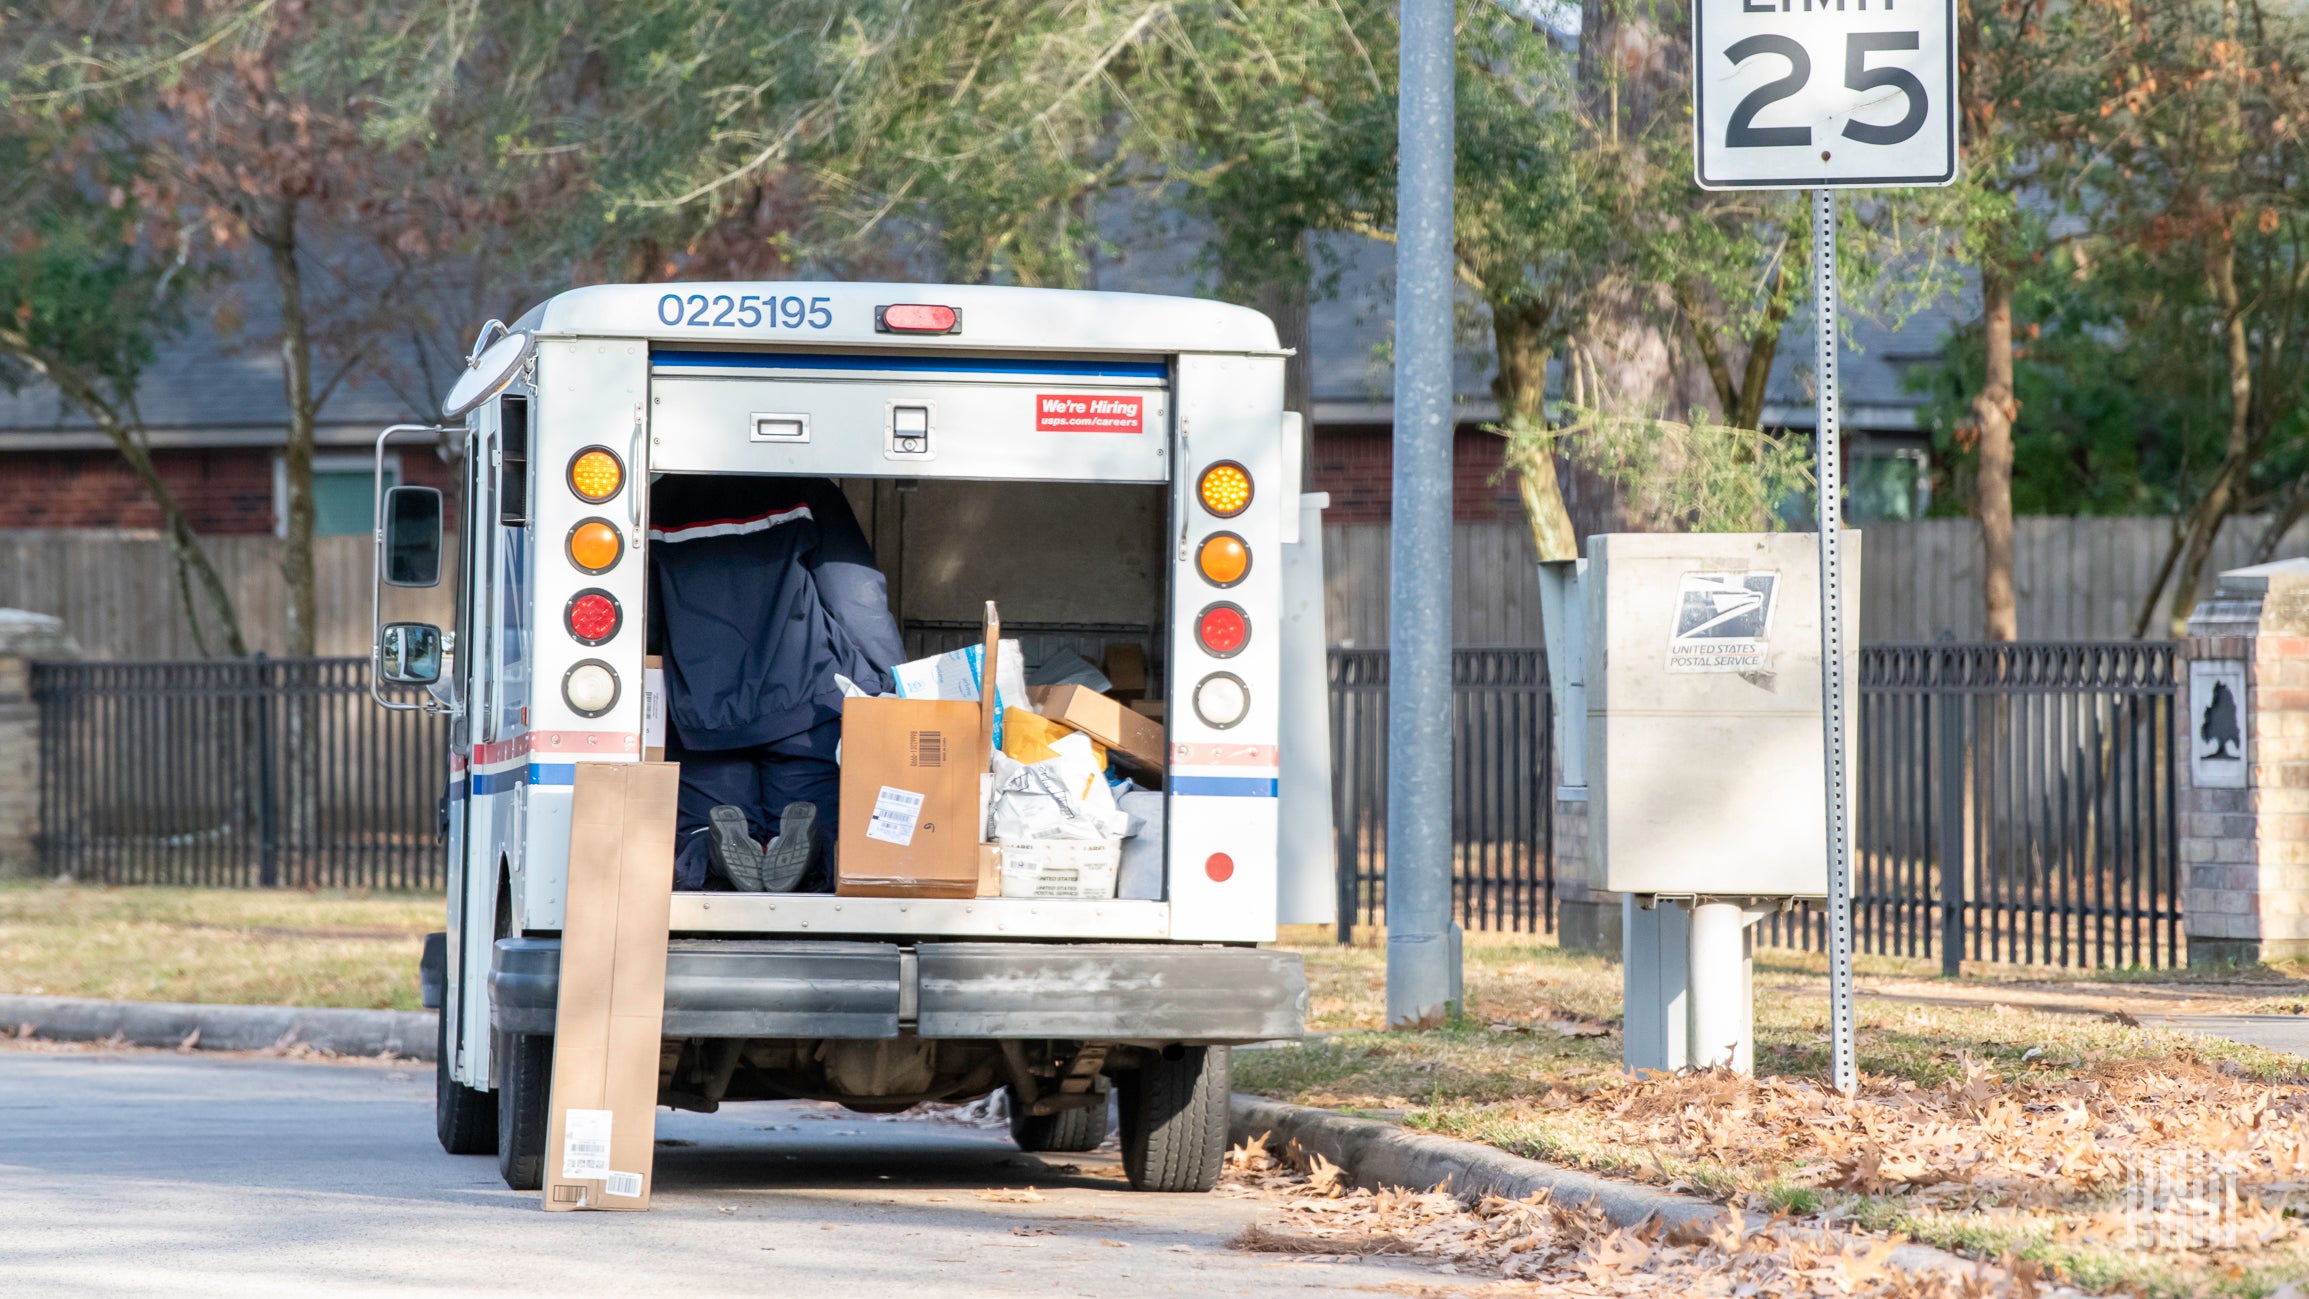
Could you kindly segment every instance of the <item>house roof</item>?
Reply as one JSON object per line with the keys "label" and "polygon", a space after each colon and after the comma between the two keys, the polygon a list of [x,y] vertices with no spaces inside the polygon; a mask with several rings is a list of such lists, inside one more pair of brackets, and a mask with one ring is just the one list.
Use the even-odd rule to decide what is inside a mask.
{"label": "house roof", "polygon": [[[1173,231],[1134,240],[1118,227],[1114,255],[1102,258],[1093,274],[1098,296],[981,286],[939,287],[966,315],[973,344],[1000,347],[1013,330],[1047,337],[1047,303],[1081,303],[1078,348],[1137,350],[1122,340],[1156,334],[1177,350],[1267,351],[1276,345],[1271,325],[1253,312],[1194,296],[1201,280],[1193,241]],[[243,318],[229,334],[213,325],[205,303],[195,305],[196,327],[164,342],[139,385],[139,402],[156,446],[279,446],[285,441],[287,410],[277,349],[278,318],[268,294],[249,284],[235,294]],[[1320,265],[1336,286],[1310,308],[1315,421],[1319,425],[1390,423],[1393,247],[1352,236],[1329,236]],[[1842,360],[1845,426],[1856,431],[1913,431],[1920,399],[1902,386],[1908,368],[1937,358],[1970,300],[1951,297],[1894,326],[1855,317]],[[463,355],[467,321],[450,337],[389,340],[387,365],[366,367],[331,393],[315,435],[322,445],[364,445],[386,424],[425,420],[437,411],[434,393],[407,390],[448,386],[443,358]],[[0,449],[103,448],[103,435],[44,384],[15,393],[0,392]],[[544,328],[557,332],[630,316],[653,335],[663,286],[611,286],[574,290],[551,299]],[[1777,426],[1808,429],[1813,424],[1810,313],[1790,319],[1772,375],[1764,419]],[[1490,355],[1477,338],[1458,353],[1454,379],[1462,421],[1494,418]],[[921,294],[927,286],[819,285],[844,293]]]}

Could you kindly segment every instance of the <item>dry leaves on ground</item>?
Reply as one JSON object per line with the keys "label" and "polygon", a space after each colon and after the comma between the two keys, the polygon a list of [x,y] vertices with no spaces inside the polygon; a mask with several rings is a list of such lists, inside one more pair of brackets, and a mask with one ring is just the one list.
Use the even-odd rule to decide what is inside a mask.
{"label": "dry leaves on ground", "polygon": [[1559,1206],[1543,1193],[1517,1202],[1493,1196],[1471,1205],[1446,1192],[1372,1191],[1345,1187],[1337,1168],[1317,1155],[1294,1160],[1267,1151],[1263,1137],[1229,1152],[1224,1189],[1282,1199],[1288,1216],[1284,1225],[1252,1227],[1234,1241],[1237,1248],[1262,1252],[1335,1257],[1410,1256],[1460,1273],[1545,1283],[1551,1294],[1629,1296],[1765,1296],[1891,1299],[1965,1299],[2046,1294],[2047,1288],[2032,1264],[1916,1276],[1890,1265],[1896,1243],[1888,1240],[1806,1229],[1782,1222],[1751,1232],[1740,1215],[1728,1212],[1700,1228],[1665,1232],[1655,1223],[1634,1229],[1616,1227],[1592,1208]]}
{"label": "dry leaves on ground", "polygon": [[1900,1193],[1919,1209],[2058,1208],[2103,1204],[2135,1173],[2163,1158],[2187,1155],[2234,1179],[2241,1197],[2273,1207],[2254,1213],[2255,1243],[2268,1243],[2290,1228],[2273,1206],[2309,1196],[2309,1084],[2265,1082],[2228,1066],[2180,1059],[2093,1064],[2071,1075],[2031,1074],[2009,1082],[1983,1063],[1963,1060],[1964,1077],[1939,1088],[1870,1076],[1852,1099],[1801,1078],[1748,1078],[1725,1071],[1645,1078],[1580,1094],[1552,1088],[1533,1109],[1579,1115],[1596,1136],[1620,1148],[1658,1151],[1776,1175],[1801,1184],[1873,1194]]}

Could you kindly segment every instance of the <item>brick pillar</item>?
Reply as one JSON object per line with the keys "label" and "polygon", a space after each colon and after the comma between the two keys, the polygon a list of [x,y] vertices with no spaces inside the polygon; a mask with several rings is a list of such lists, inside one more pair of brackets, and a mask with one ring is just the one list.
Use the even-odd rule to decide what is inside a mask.
{"label": "brick pillar", "polygon": [[2176,714],[2184,761],[2177,764],[2183,924],[2192,968],[2309,956],[2309,560],[2295,559],[2223,572],[2213,596],[2198,603],[2187,625],[2185,689]]}
{"label": "brick pillar", "polygon": [[29,662],[36,658],[77,658],[77,648],[54,616],[0,608],[0,878],[23,878],[41,873],[36,840],[39,813],[40,743],[38,712],[29,692]]}

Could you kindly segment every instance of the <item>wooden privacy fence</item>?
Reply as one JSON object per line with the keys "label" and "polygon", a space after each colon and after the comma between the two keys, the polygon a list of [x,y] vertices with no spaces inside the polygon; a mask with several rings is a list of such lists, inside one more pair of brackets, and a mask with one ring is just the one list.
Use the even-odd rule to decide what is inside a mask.
{"label": "wooden privacy fence", "polygon": [[[2020,637],[2025,640],[2108,640],[2128,637],[2169,543],[2171,524],[2167,518],[2022,518],[2015,525],[2015,567]],[[1979,639],[1984,631],[1978,525],[1966,519],[1871,524],[1863,529],[1860,637],[1866,642],[1930,642],[1947,635],[1961,642]],[[1543,643],[1535,577],[1536,551],[1521,522],[1465,522],[1454,525],[1453,626],[1457,644],[1536,645]],[[1326,612],[1333,644],[1375,649],[1387,645],[1389,527],[1382,523],[1325,528]],[[2233,519],[2219,534],[2199,594],[2210,592],[2219,571],[2247,564],[2265,521],[2256,516]],[[2309,555],[2309,525],[2289,533],[2276,558]],[[2149,634],[2162,639],[2167,593]]]}
{"label": "wooden privacy fence", "polygon": [[[119,531],[0,531],[0,606],[58,615],[89,658],[126,660],[191,658],[199,653],[184,615],[167,546],[156,533]],[[2023,639],[2096,640],[2128,637],[2170,536],[2166,518],[2022,518],[2016,521],[2015,574]],[[1865,642],[1975,640],[1982,632],[1978,530],[1969,519],[1877,524],[1864,529],[1860,633]],[[1460,645],[1533,646],[1543,644],[1532,541],[1520,520],[1454,524],[1453,635]],[[1389,527],[1381,523],[1325,527],[1326,609],[1331,644],[1344,648],[1383,648],[1387,642]],[[370,538],[364,535],[315,539],[320,654],[365,655],[369,645]],[[279,538],[215,537],[205,543],[239,609],[252,650],[283,653],[286,592],[279,569]],[[447,624],[454,573],[438,589],[387,592],[387,615]],[[2225,527],[2206,570],[2206,589],[2220,570],[2246,564],[2263,520],[2248,516]],[[2309,526],[2288,536],[2277,557],[2309,556]]]}
{"label": "wooden privacy fence", "polygon": [[[200,657],[200,649],[186,619],[175,566],[164,538],[156,532],[125,530],[0,530],[0,606],[56,615],[87,658],[111,660],[188,660]],[[280,655],[285,649],[287,590],[280,564],[284,541],[271,535],[204,538],[204,547],[235,604],[250,651]],[[367,656],[371,642],[370,609],[373,539],[366,534],[315,538],[315,589],[319,654]],[[442,583],[433,589],[387,591],[385,615],[447,625],[456,581],[454,547],[449,548]],[[222,656],[223,640],[211,624],[203,624],[209,655]],[[197,590],[194,599],[205,615],[207,606]]]}

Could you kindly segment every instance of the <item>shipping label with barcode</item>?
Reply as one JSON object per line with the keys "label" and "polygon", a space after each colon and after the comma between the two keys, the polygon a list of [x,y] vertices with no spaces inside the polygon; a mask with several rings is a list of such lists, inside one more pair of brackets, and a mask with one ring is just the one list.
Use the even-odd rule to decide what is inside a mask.
{"label": "shipping label with barcode", "polygon": [[561,1177],[574,1180],[603,1178],[608,1175],[613,1113],[609,1110],[572,1109],[566,1112]]}
{"label": "shipping label with barcode", "polygon": [[883,786],[880,790],[866,832],[867,838],[904,846],[910,845],[925,802],[925,794]]}
{"label": "shipping label with barcode", "polygon": [[642,1194],[643,1179],[640,1173],[611,1171],[605,1177],[605,1191],[607,1195],[630,1198],[637,1198]]}

